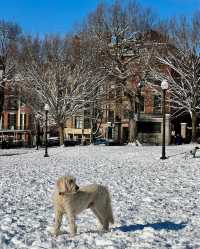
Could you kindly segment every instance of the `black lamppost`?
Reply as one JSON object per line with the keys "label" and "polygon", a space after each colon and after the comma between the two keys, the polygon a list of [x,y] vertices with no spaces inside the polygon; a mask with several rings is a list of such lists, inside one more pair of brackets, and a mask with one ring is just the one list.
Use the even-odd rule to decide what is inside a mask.
{"label": "black lamppost", "polygon": [[162,140],[162,155],[160,159],[167,159],[165,151],[165,124],[166,126],[165,121],[165,106],[166,102],[165,104],[166,100],[165,102],[166,96],[166,92],[168,88],[168,82],[165,80],[164,79],[161,83],[162,93],[162,108],[163,124]]}
{"label": "black lamppost", "polygon": [[36,150],[40,149],[39,148],[39,116],[37,113],[36,118]]}
{"label": "black lamppost", "polygon": [[40,116],[38,112],[36,115],[36,150],[40,149],[39,148],[40,142],[40,125],[39,118]]}
{"label": "black lamppost", "polygon": [[47,122],[48,124],[48,119],[49,105],[47,104],[46,103],[44,108],[45,112],[45,152],[44,157],[49,157],[48,153],[47,149],[48,151],[47,136],[47,131],[48,127]]}

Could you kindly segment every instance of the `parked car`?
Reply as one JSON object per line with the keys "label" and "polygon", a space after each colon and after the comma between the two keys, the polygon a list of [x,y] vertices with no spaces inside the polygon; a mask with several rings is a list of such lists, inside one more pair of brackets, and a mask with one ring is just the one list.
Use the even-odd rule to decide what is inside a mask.
{"label": "parked car", "polygon": [[81,143],[79,141],[71,140],[69,140],[65,139],[64,142],[64,146],[73,146],[78,145]]}
{"label": "parked car", "polygon": [[106,145],[107,141],[105,138],[98,138],[94,140],[94,145],[103,145],[101,144]]}
{"label": "parked car", "polygon": [[111,139],[99,138],[94,141],[94,145],[99,145],[103,144],[107,146],[114,146],[123,145],[125,144],[120,141]]}
{"label": "parked car", "polygon": [[48,147],[55,146],[60,146],[60,138],[58,137],[49,137],[47,140],[47,145]]}
{"label": "parked car", "polygon": [[25,145],[23,140],[15,140],[8,138],[9,139],[0,141],[0,148],[4,149],[17,148],[23,147]]}
{"label": "parked car", "polygon": [[108,141],[107,139],[106,145],[109,146],[114,146],[123,145],[123,143],[121,143],[121,142],[117,140],[109,139]]}

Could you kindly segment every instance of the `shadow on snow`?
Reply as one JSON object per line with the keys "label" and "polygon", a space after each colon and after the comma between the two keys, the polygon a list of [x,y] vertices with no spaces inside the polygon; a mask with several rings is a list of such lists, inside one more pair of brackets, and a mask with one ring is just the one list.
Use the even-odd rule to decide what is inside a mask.
{"label": "shadow on snow", "polygon": [[186,223],[181,223],[177,224],[169,221],[164,221],[166,222],[151,223],[153,224],[148,223],[144,225],[140,224],[131,225],[118,227],[113,229],[115,231],[119,230],[123,232],[133,232],[138,230],[142,230],[147,227],[153,228],[155,230],[163,230],[161,229],[177,231],[182,229],[186,227]]}

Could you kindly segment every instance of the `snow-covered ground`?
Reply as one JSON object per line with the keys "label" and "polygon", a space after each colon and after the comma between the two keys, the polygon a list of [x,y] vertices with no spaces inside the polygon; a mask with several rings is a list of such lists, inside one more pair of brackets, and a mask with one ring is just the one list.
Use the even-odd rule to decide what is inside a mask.
{"label": "snow-covered ground", "polygon": [[[43,150],[28,149],[12,150],[0,150],[0,248],[25,249],[77,248],[81,249],[88,248],[104,248],[108,249],[115,248],[161,249],[163,248],[184,249],[200,248],[200,151],[196,158],[186,157],[183,152],[191,150],[192,145],[185,145],[181,146],[170,146],[166,148],[166,154],[171,157],[166,160],[160,160],[161,152],[161,147],[154,147],[148,146],[144,147],[126,146],[119,147],[99,146],[49,148],[49,157],[45,159]],[[101,183],[108,186],[111,192],[115,220],[115,224],[111,227],[111,231],[107,233],[101,233],[96,230],[96,219],[88,209],[77,217],[78,233],[76,237],[70,238],[67,232],[55,239],[50,234],[53,224],[54,216],[51,198],[55,182],[58,177],[65,174],[76,175],[78,185],[83,185],[94,182]],[[66,220],[62,229],[67,231]]]}

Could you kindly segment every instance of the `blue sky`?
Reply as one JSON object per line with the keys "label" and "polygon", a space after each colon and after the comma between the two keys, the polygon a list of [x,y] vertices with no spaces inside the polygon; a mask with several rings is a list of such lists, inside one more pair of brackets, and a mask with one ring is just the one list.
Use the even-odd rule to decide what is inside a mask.
{"label": "blue sky", "polygon": [[[46,33],[58,33],[62,34],[72,29],[74,23],[81,20],[92,10],[94,10],[97,5],[100,1],[98,0],[0,0],[0,19],[17,22],[23,29],[27,33],[43,35]],[[178,14],[183,14],[190,15],[195,10],[200,9],[200,0],[163,0],[159,1],[155,0],[140,0],[139,2],[143,5],[152,7],[159,15],[165,17],[172,16]],[[112,0],[107,0],[108,2],[112,2]]]}

